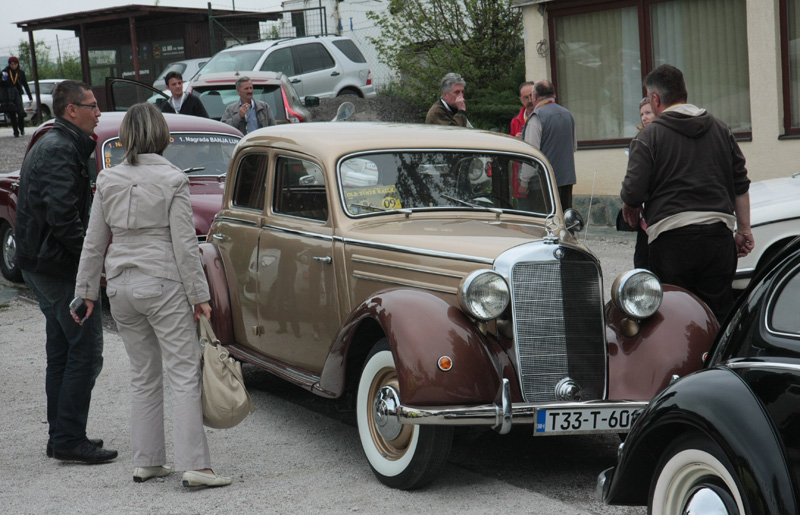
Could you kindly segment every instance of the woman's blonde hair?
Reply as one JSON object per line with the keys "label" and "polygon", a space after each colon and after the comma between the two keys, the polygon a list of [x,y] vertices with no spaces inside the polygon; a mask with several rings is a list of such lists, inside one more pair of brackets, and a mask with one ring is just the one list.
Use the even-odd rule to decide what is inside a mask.
{"label": "woman's blonde hair", "polygon": [[170,136],[169,127],[162,113],[152,104],[144,102],[131,106],[123,119],[119,132],[120,143],[126,151],[124,159],[133,165],[138,165],[138,155],[152,153],[161,155],[169,144]]}

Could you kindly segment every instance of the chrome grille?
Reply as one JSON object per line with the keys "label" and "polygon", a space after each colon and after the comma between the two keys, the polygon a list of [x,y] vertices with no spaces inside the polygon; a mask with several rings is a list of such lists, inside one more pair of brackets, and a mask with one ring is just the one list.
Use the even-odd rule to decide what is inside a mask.
{"label": "chrome grille", "polygon": [[[542,402],[555,401],[555,386],[561,380],[570,376],[581,388],[582,400],[599,399],[604,396],[606,363],[602,294],[599,269],[593,261],[564,260],[559,261],[537,262],[520,262],[513,266],[511,275],[514,324],[522,392],[526,402]],[[568,252],[573,258],[578,253]]]}

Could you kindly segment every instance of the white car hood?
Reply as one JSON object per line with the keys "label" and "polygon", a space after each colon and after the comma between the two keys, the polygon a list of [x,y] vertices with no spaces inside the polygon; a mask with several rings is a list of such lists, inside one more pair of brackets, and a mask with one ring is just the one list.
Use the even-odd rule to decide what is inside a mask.
{"label": "white car hood", "polygon": [[754,182],[750,184],[751,225],[756,225],[778,220],[800,216],[800,177],[800,173],[790,177]]}

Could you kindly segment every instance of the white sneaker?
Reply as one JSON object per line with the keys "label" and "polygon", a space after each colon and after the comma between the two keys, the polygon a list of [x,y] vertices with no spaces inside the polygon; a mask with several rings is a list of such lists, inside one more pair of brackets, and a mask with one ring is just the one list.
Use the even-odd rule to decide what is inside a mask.
{"label": "white sneaker", "polygon": [[182,484],[185,487],[197,487],[201,486],[216,487],[230,485],[232,481],[231,477],[220,476],[215,473],[206,473],[198,471],[187,471],[183,473]]}
{"label": "white sneaker", "polygon": [[134,482],[140,483],[155,477],[163,477],[167,476],[173,472],[172,468],[166,465],[164,466],[136,467],[133,473],[133,478]]}

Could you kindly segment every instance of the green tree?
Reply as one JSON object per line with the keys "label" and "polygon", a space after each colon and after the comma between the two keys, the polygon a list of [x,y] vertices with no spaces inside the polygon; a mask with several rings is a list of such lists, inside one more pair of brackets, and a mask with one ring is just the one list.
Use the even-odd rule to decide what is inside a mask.
{"label": "green tree", "polygon": [[524,80],[524,51],[521,14],[520,10],[511,6],[512,0],[390,0],[388,10],[383,13],[369,12],[368,16],[381,30],[381,37],[368,39],[375,45],[382,60],[398,73],[399,81],[394,90],[421,109],[426,109],[440,95],[440,79],[448,72],[460,73],[467,82],[468,109],[470,120],[476,126],[505,129],[519,108],[517,85]]}
{"label": "green tree", "polygon": [[[52,57],[52,50],[49,44],[39,41],[35,42],[38,77],[40,80],[47,79],[61,78],[82,81],[81,62],[79,56],[68,53],[62,54],[59,63],[56,55],[55,61]],[[20,61],[20,66],[25,71],[29,81],[34,81],[33,70],[29,41],[20,40],[17,54]]]}

